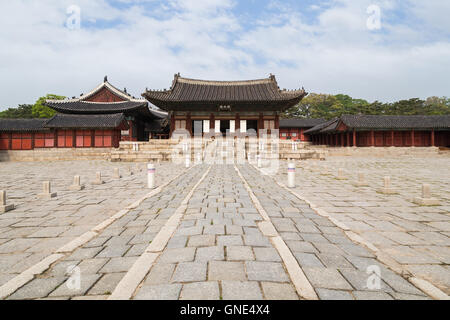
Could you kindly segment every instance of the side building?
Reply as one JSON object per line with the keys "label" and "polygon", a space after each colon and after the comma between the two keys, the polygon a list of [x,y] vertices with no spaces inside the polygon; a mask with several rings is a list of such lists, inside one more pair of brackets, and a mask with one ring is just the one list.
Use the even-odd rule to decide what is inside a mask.
{"label": "side building", "polygon": [[450,115],[434,116],[421,116],[417,115],[405,116],[352,115],[344,115],[342,116],[320,124],[306,131],[305,134],[309,136],[313,144],[318,145],[324,145],[340,147],[428,147],[432,146],[441,147],[450,147]]}
{"label": "side building", "polygon": [[46,105],[59,113],[50,119],[0,119],[0,150],[30,150],[38,148],[118,148],[121,141],[147,141],[150,137],[154,138],[168,136],[168,129],[167,114],[161,111],[149,109],[148,102],[143,99],[136,99],[127,93],[126,89],[122,91],[111,85],[105,76],[104,81],[92,91],[77,98],[61,100],[46,100]]}

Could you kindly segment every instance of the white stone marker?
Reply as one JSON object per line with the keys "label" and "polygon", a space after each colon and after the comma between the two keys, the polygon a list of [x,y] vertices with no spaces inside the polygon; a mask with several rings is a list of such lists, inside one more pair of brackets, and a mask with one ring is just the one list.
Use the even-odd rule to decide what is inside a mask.
{"label": "white stone marker", "polygon": [[344,171],[341,167],[340,169],[339,167],[338,172],[337,180],[347,180],[347,177],[346,179]]}
{"label": "white stone marker", "polygon": [[7,197],[6,195],[6,191],[0,190],[0,213],[4,213],[12,210],[16,207],[15,206],[14,204],[7,205],[6,201]]}
{"label": "white stone marker", "polygon": [[322,175],[329,175],[329,171],[327,166],[323,166],[323,168],[321,174]]}
{"label": "white stone marker", "polygon": [[288,166],[288,187],[291,188],[295,188],[295,181],[296,169],[296,165],[293,163],[289,163]]}
{"label": "white stone marker", "polygon": [[262,160],[261,155],[258,155],[257,158],[257,166],[258,168],[262,168]]}
{"label": "white stone marker", "polygon": [[101,172],[96,172],[96,180],[91,183],[94,185],[100,185],[104,184],[104,180],[103,182]]}
{"label": "white stone marker", "polygon": [[154,189],[155,187],[155,174],[156,170],[154,165],[152,164],[148,164],[148,188],[150,189]]}
{"label": "white stone marker", "polygon": [[81,185],[81,180],[80,176],[74,176],[73,184],[68,188],[72,191],[80,191],[84,189],[86,187],[83,185]]}
{"label": "white stone marker", "polygon": [[357,181],[353,184],[358,187],[363,187],[368,186],[367,182],[365,181],[365,177],[364,173],[358,173],[358,181]]}
{"label": "white stone marker", "polygon": [[113,174],[113,178],[115,179],[119,179],[121,178],[119,168],[114,168]]}
{"label": "white stone marker", "polygon": [[422,197],[418,197],[414,199],[413,203],[423,206],[436,206],[440,205],[440,201],[436,198],[432,198],[431,193],[431,186],[428,184],[423,184],[422,189]]}
{"label": "white stone marker", "polygon": [[42,193],[38,195],[40,198],[49,199],[55,198],[57,195],[57,193],[52,193],[51,190],[51,185],[50,181],[47,181],[43,182],[43,193]]}
{"label": "white stone marker", "polygon": [[390,182],[391,180],[389,176],[385,176],[384,179],[384,187],[377,191],[380,193],[385,194],[397,194],[397,192],[392,188],[391,187]]}
{"label": "white stone marker", "polygon": [[188,168],[190,167],[190,156],[186,156],[186,158],[185,167]]}

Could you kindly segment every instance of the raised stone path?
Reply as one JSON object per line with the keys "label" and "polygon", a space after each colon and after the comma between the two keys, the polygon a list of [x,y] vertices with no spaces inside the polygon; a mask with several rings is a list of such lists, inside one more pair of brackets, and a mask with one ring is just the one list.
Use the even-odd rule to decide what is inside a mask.
{"label": "raised stone path", "polygon": [[[8,295],[6,299],[189,299],[282,299],[427,299],[431,297],[391,269],[390,265],[382,262],[371,249],[350,239],[338,221],[326,218],[290,191],[277,184],[273,177],[265,176],[251,165],[197,165],[188,170],[165,163],[159,170],[166,170],[167,176],[158,184],[169,183],[153,194],[146,190],[144,173],[109,183],[110,189],[116,182],[119,189],[134,189],[136,193],[127,201],[114,203],[116,211],[100,216],[93,212],[88,216],[96,219],[80,232],[40,254],[39,258],[29,262],[29,268],[54,253],[57,249],[116,214],[114,221],[98,229],[88,240],[68,250],[62,250],[49,265]],[[9,267],[3,267],[4,288],[28,268],[16,268],[12,262]],[[370,270],[380,270],[380,289],[367,289]],[[81,284],[79,289],[71,288],[74,266],[79,268]],[[3,253],[2,258],[18,257],[16,251]],[[281,173],[277,182],[285,182],[286,177]],[[7,221],[7,214],[0,216],[0,221]],[[31,243],[23,252],[36,245]],[[87,194],[96,189],[90,186]],[[9,238],[4,244],[14,240]]]}

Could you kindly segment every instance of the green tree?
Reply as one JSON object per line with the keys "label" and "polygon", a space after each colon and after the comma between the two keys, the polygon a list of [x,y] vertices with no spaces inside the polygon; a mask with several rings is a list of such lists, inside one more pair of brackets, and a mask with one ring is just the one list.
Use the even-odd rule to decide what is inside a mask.
{"label": "green tree", "polygon": [[34,117],[39,118],[49,118],[55,115],[56,111],[44,105],[45,101],[48,100],[61,100],[65,99],[65,97],[52,94],[48,94],[44,97],[40,97],[33,106],[32,111]]}
{"label": "green tree", "polygon": [[14,119],[21,118],[33,118],[32,109],[33,106],[28,104],[22,104],[24,105],[20,105],[16,108],[9,108],[6,110],[2,112],[0,112],[0,118],[16,118]]}

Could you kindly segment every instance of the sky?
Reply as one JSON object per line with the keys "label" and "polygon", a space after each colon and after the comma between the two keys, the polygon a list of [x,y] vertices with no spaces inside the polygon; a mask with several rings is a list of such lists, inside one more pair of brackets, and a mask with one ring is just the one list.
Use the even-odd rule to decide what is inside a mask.
{"label": "sky", "polygon": [[0,80],[0,110],[20,104],[33,103],[40,97],[50,93],[72,97],[88,92],[102,82],[105,74],[113,85],[127,89],[132,95],[139,96],[146,89],[169,89],[175,73],[180,72],[183,77],[213,80],[241,80],[267,78],[271,72],[276,75],[280,88],[293,89],[304,87],[308,92],[333,94],[344,93],[353,97],[386,102],[417,97],[450,96],[450,0],[318,0],[133,0],[16,0],[0,2]]}

